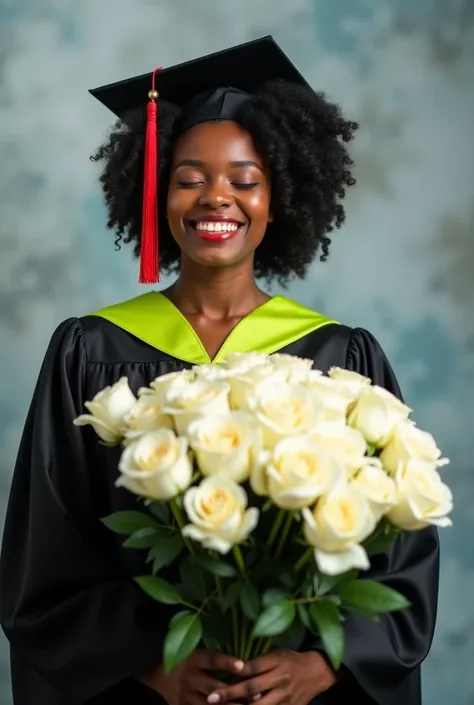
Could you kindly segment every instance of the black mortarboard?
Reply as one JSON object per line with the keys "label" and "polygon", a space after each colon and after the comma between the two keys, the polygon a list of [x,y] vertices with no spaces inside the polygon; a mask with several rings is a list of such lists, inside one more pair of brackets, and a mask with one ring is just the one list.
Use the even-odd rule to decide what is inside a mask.
{"label": "black mortarboard", "polygon": [[158,280],[157,180],[157,98],[173,103],[182,109],[176,131],[182,132],[199,123],[214,120],[233,119],[243,103],[264,84],[273,79],[280,79],[293,83],[309,85],[270,35],[234,47],[168,68],[158,69],[153,72],[91,90],[90,93],[120,118],[129,111],[143,105],[149,97],[145,153],[145,163],[140,278],[141,282],[151,283]]}

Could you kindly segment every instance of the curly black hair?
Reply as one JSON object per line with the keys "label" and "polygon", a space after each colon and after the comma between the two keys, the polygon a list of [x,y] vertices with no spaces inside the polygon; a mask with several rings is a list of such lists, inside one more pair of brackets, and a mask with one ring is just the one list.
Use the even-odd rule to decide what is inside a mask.
{"label": "curly black hair", "polygon": [[[251,134],[257,150],[265,161],[271,176],[273,222],[268,225],[267,233],[255,254],[255,274],[269,281],[275,279],[284,286],[292,276],[303,277],[320,248],[322,262],[327,259],[330,242],[329,233],[345,221],[345,212],[341,203],[347,188],[355,183],[351,170],[353,162],[345,146],[353,137],[358,124],[344,119],[338,106],[327,101],[323,93],[317,93],[306,87],[279,81],[270,81],[242,105],[234,121]],[[139,109],[129,113],[116,123],[107,140],[90,158],[105,163],[100,179],[108,210],[108,227],[116,232],[116,244],[134,242],[136,256],[140,250],[143,174],[146,110]],[[176,137],[176,123],[181,111],[170,103],[159,101],[159,205],[160,267],[166,272],[179,270],[180,250],[171,234],[165,214],[171,157]]]}

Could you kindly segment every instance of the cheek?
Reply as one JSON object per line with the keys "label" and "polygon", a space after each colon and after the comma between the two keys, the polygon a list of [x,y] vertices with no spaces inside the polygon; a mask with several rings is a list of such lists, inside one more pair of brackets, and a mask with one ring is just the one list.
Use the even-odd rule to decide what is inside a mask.
{"label": "cheek", "polygon": [[247,207],[249,212],[255,217],[268,219],[270,207],[270,194],[268,190],[250,193],[247,200]]}
{"label": "cheek", "polygon": [[193,192],[191,191],[170,189],[168,192],[166,215],[170,222],[179,222],[192,205],[193,201]]}

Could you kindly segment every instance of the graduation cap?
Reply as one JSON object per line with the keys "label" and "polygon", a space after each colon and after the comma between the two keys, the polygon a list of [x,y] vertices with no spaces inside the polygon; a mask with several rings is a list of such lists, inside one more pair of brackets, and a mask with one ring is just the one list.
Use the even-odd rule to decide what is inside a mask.
{"label": "graduation cap", "polygon": [[240,45],[171,67],[156,69],[150,73],[90,90],[90,93],[120,118],[131,110],[143,105],[148,97],[145,151],[142,226],[140,264],[140,283],[156,283],[159,279],[158,263],[157,162],[158,149],[157,118],[157,99],[171,102],[182,110],[176,126],[177,135],[199,123],[216,120],[233,120],[243,104],[269,80],[280,79],[293,83],[309,85],[270,35]]}

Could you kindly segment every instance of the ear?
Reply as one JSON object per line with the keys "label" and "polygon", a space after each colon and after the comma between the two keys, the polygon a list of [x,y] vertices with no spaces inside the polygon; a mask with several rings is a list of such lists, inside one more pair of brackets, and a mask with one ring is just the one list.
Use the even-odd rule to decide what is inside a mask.
{"label": "ear", "polygon": [[274,219],[274,215],[273,212],[270,211],[268,217],[268,221],[266,222],[271,223],[272,223]]}

